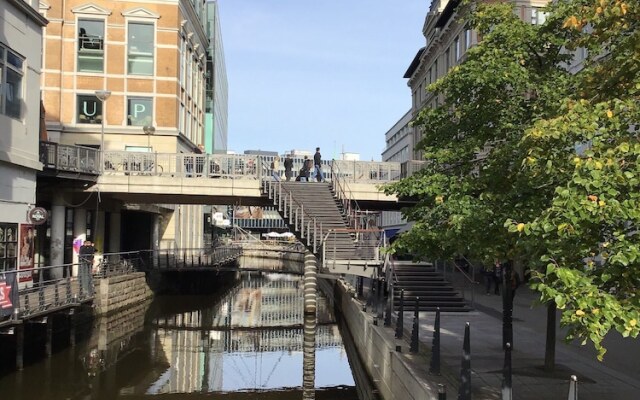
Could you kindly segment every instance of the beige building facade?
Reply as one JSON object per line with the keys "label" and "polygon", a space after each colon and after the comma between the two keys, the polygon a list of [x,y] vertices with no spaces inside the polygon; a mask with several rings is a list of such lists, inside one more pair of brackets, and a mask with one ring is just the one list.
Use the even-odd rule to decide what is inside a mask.
{"label": "beige building facade", "polygon": [[[204,27],[206,21],[205,0],[147,0],[133,1],[111,0],[40,0],[40,13],[51,21],[44,32],[42,88],[48,140],[61,144],[90,147],[107,151],[170,153],[193,153],[204,140],[206,50],[209,44]],[[81,222],[79,226],[95,227],[94,238],[100,252],[121,251],[117,230],[123,226],[120,209],[152,214],[150,248],[196,248],[202,245],[202,205],[142,206],[122,204],[102,199],[86,222]],[[70,202],[64,199],[53,200],[54,206]],[[78,210],[82,216],[87,211]]]}

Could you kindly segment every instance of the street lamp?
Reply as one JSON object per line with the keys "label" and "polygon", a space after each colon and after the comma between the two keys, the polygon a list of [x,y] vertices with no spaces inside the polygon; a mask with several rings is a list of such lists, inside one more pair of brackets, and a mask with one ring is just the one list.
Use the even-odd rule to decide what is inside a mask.
{"label": "street lamp", "polygon": [[148,152],[151,152],[150,140],[150,136],[154,134],[156,129],[155,128],[154,126],[149,125],[145,125],[143,128],[144,133],[147,135],[148,141],[147,139],[148,148]]}
{"label": "street lamp", "polygon": [[102,114],[101,123],[101,143],[100,147],[101,155],[101,171],[105,172],[104,171],[104,166],[105,162],[104,155],[104,131],[105,109],[105,104],[106,100],[110,97],[111,93],[110,91],[102,90],[96,90],[95,93],[96,97],[101,101],[102,105],[101,109]]}

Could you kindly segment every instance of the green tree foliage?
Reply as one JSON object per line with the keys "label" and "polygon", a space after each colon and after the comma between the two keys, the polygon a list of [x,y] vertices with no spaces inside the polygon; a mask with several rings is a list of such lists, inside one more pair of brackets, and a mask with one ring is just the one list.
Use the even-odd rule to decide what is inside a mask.
{"label": "green tree foliage", "polygon": [[[419,173],[387,187],[387,192],[418,199],[417,205],[404,212],[416,225],[396,242],[393,251],[413,253],[422,258],[451,257],[461,253],[490,262],[495,259],[518,259],[535,269],[533,286],[540,291],[542,302],[554,301],[563,312],[562,322],[570,327],[569,338],[590,339],[603,357],[602,338],[611,329],[636,337],[638,333],[640,270],[640,144],[638,140],[640,88],[640,19],[638,1],[570,0],[549,6],[550,15],[543,26],[531,25],[516,17],[510,4],[477,4],[468,19],[483,38],[479,44],[468,51],[466,60],[428,88],[442,99],[439,108],[423,110],[415,122],[423,132],[420,146],[428,163]],[[575,74],[567,68],[577,50],[589,55]]]}

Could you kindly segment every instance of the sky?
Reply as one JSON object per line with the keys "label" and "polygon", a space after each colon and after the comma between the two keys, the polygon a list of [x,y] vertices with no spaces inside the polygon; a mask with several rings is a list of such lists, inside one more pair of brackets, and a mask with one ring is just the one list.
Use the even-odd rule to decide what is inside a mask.
{"label": "sky", "polygon": [[341,152],[359,153],[361,160],[380,160],[385,146],[384,134],[411,108],[411,92],[403,76],[418,50],[424,45],[422,27],[430,4],[428,0],[218,0],[219,12],[229,88],[228,149],[240,153],[249,150],[276,151],[281,154],[294,149],[312,151],[319,146],[324,159],[338,158]]}

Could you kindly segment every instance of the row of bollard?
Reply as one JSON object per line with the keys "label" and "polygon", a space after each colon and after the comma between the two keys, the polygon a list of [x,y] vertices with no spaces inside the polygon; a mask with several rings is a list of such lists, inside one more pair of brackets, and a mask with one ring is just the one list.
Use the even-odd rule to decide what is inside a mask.
{"label": "row of bollard", "polygon": [[[468,321],[465,325],[463,344],[463,351],[461,360],[460,379],[457,400],[471,400],[471,364],[470,325]],[[505,354],[503,368],[503,377],[501,387],[501,400],[512,400],[513,396],[512,389],[512,344],[508,341],[505,345]],[[437,306],[435,315],[429,373],[433,375],[440,375],[440,308]],[[414,354],[419,353],[419,314],[420,298],[416,297],[410,344],[410,352]],[[382,287],[379,283],[375,288],[372,282],[372,292],[366,305],[374,305],[377,317],[373,320],[376,326],[383,313],[381,305],[384,300],[382,293]],[[401,291],[395,330],[395,338],[402,339],[404,330],[404,290]],[[570,381],[568,400],[578,400],[577,377],[572,375]],[[389,299],[384,315],[384,326],[391,326],[392,303],[393,299]],[[447,396],[445,385],[438,384],[438,400],[446,400]],[[396,346],[396,350],[400,351],[400,346]]]}

